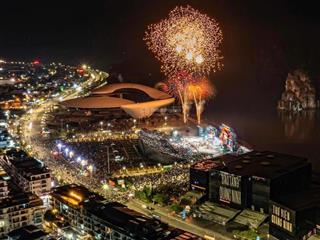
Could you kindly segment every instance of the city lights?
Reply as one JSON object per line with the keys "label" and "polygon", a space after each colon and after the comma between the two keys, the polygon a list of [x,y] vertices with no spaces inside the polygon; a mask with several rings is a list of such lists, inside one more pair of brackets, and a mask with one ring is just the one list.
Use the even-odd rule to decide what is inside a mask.
{"label": "city lights", "polygon": [[[298,8],[291,3],[217,1],[181,1],[177,7],[173,1],[144,1],[107,3],[108,1],[49,5],[27,2],[22,5],[16,1],[3,1],[1,44],[1,56],[10,59],[18,55],[21,59],[7,61],[0,59],[0,239],[47,239],[94,240],[129,239],[158,240],[181,239],[189,240],[242,239],[320,239],[320,206],[319,163],[313,168],[312,163],[318,160],[320,102],[319,97],[318,60],[320,56],[317,25],[320,15],[312,4],[301,1]],[[282,149],[285,153],[255,150],[252,146],[260,148]],[[305,152],[308,158],[290,155]],[[108,73],[98,69],[94,66],[104,67]],[[230,125],[237,126],[240,136]],[[228,65],[223,73],[224,62]]]}

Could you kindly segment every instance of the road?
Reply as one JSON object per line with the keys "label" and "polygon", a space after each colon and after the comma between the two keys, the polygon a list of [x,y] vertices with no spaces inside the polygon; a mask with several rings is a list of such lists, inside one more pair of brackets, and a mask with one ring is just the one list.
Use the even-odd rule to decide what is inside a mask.
{"label": "road", "polygon": [[106,191],[101,188],[101,184],[97,179],[79,174],[80,170],[78,167],[71,163],[62,159],[56,159],[52,154],[54,141],[49,141],[43,138],[42,131],[43,126],[42,121],[49,110],[60,101],[75,98],[81,96],[82,92],[90,89],[93,84],[103,80],[99,74],[94,71],[92,71],[88,79],[80,85],[81,91],[72,89],[65,91],[65,94],[55,99],[50,99],[36,106],[34,106],[25,113],[18,121],[17,133],[24,149],[30,155],[44,162],[52,172],[55,177],[66,183],[74,183],[86,186],[90,190],[112,199],[117,200],[117,194]]}
{"label": "road", "polygon": [[[233,238],[229,237],[210,229],[204,228],[190,222],[184,220],[178,216],[174,215],[169,211],[166,209],[162,207],[157,206],[153,204],[146,204],[140,201],[134,199],[129,202],[125,204],[132,209],[138,212],[142,213],[146,215],[150,215],[154,214],[160,217],[161,221],[165,222],[171,226],[187,231],[202,237],[207,236],[209,236],[217,240],[229,240]],[[141,206],[143,205],[147,205],[153,208],[155,210],[149,210]]]}

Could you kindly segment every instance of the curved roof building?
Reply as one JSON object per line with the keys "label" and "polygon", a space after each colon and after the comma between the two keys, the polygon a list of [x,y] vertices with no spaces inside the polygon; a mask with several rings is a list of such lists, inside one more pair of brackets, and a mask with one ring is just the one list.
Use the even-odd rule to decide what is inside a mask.
{"label": "curved roof building", "polygon": [[100,110],[98,109],[114,109],[118,108],[123,110],[129,115],[134,118],[139,119],[149,117],[156,111],[160,108],[168,105],[173,104],[175,99],[168,94],[154,88],[139,84],[131,83],[117,83],[113,84],[109,84],[99,88],[93,90],[91,95],[87,97],[72,99],[63,102],[60,104],[68,108]]}
{"label": "curved roof building", "polygon": [[90,97],[78,98],[65,101],[61,103],[66,107],[71,108],[90,109],[94,108],[98,109],[115,108],[119,108],[123,105],[134,104],[134,102],[126,99],[113,97],[105,96],[88,96]]}
{"label": "curved roof building", "polygon": [[155,99],[164,99],[171,98],[171,96],[157,89],[147,86],[139,84],[133,83],[117,83],[113,84],[109,84],[96,89],[91,92],[94,94],[111,94],[119,90],[128,89],[133,89],[141,91],[147,94],[150,98]]}

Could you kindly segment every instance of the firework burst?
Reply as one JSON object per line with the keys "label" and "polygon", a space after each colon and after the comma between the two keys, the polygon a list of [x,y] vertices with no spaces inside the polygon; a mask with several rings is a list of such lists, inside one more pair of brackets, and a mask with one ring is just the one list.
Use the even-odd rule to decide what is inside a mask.
{"label": "firework burst", "polygon": [[195,79],[192,74],[186,71],[178,71],[171,75],[166,82],[166,86],[165,88],[168,93],[174,96],[178,99],[181,104],[183,116],[183,120],[185,124],[186,123],[188,118],[188,114],[190,109],[190,104],[192,99],[189,97],[191,96],[188,92],[188,85],[194,82],[196,80]]}
{"label": "firework burst", "polygon": [[212,83],[205,77],[199,77],[194,79],[194,81],[189,83],[186,87],[187,89],[187,93],[189,96],[188,98],[193,100],[195,105],[196,111],[197,120],[198,124],[201,124],[201,117],[202,113],[204,110],[204,106],[207,100],[212,97],[216,95],[216,91]]}
{"label": "firework burst", "polygon": [[214,72],[222,67],[221,61],[222,57],[219,50],[219,47],[223,39],[221,30],[218,23],[207,15],[203,14],[189,6],[183,7],[175,7],[169,14],[169,17],[156,24],[153,24],[149,26],[144,39],[148,47],[162,63],[161,68],[166,75],[170,75],[183,70],[196,74],[205,75],[209,74],[212,70]]}

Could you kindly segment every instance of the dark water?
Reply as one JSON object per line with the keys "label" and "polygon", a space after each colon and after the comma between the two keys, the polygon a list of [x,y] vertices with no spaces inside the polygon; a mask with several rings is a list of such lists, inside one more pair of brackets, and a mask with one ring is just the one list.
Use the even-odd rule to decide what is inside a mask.
{"label": "dark water", "polygon": [[297,113],[281,113],[275,110],[256,113],[251,112],[231,113],[222,109],[215,112],[209,113],[206,114],[207,119],[218,123],[222,122],[228,124],[234,128],[240,138],[249,144],[255,149],[260,150],[268,150],[291,154],[306,157],[311,161],[315,172],[320,173],[320,111],[308,111]]}

